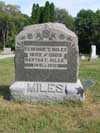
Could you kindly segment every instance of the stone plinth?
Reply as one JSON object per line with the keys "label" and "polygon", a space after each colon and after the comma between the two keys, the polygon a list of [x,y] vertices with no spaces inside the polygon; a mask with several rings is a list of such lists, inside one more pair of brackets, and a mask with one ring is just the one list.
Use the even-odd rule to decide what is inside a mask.
{"label": "stone plinth", "polygon": [[41,102],[54,103],[58,102],[59,103],[63,102],[67,100],[75,100],[73,101],[79,100],[83,101],[84,99],[84,91],[80,81],[79,79],[76,83],[69,83],[47,82],[17,82],[13,83],[10,87],[12,98],[19,101],[34,102]]}

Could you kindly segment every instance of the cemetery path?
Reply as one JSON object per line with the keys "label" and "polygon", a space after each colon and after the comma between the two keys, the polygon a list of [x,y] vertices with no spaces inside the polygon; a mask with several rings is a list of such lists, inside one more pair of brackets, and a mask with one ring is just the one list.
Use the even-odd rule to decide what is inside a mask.
{"label": "cemetery path", "polygon": [[11,54],[9,55],[0,55],[0,59],[4,59],[14,57],[15,55],[16,54]]}

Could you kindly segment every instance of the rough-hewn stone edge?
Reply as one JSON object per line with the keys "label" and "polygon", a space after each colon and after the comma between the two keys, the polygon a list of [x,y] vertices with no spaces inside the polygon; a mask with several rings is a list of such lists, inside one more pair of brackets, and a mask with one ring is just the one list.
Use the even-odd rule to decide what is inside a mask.
{"label": "rough-hewn stone edge", "polygon": [[77,50],[78,52],[78,39],[75,33],[68,29],[64,24],[58,23],[43,23],[45,24],[40,24],[32,25],[25,27],[16,37],[16,48],[23,48],[23,42],[24,40],[37,41],[67,41],[74,42],[76,43],[71,43],[71,46]]}

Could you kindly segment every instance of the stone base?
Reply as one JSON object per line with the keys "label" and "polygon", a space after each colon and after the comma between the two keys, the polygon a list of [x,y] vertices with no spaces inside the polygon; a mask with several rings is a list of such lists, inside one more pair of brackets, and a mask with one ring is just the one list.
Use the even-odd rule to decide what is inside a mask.
{"label": "stone base", "polygon": [[66,101],[67,100],[77,101],[78,100],[83,101],[84,99],[84,90],[81,84],[80,80],[78,80],[77,83],[66,83],[56,82],[58,83],[52,82],[15,82],[10,86],[10,90],[12,98],[18,101],[24,101],[36,103],[36,102],[49,103],[61,103]]}

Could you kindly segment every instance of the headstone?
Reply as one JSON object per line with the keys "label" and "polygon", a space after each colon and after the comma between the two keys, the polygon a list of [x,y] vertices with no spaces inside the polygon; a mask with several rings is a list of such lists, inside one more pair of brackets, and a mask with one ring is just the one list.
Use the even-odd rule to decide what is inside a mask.
{"label": "headstone", "polygon": [[97,46],[93,45],[91,47],[91,60],[96,60],[98,56],[96,54],[96,47]]}
{"label": "headstone", "polygon": [[10,87],[11,94],[13,99],[20,100],[20,101],[37,102],[63,102],[67,100],[83,100],[84,98],[84,91],[80,81],[78,78],[79,56],[78,43],[78,39],[76,35],[62,24],[56,23],[44,23],[46,24],[41,24],[29,26],[26,27],[17,35],[16,40],[16,45],[15,60],[16,66],[15,70],[16,74],[15,80],[16,80]]}
{"label": "headstone", "polygon": [[86,58],[83,54],[81,57],[81,60],[86,60]]}
{"label": "headstone", "polygon": [[4,48],[2,54],[8,55],[6,54],[12,54],[11,48]]}

